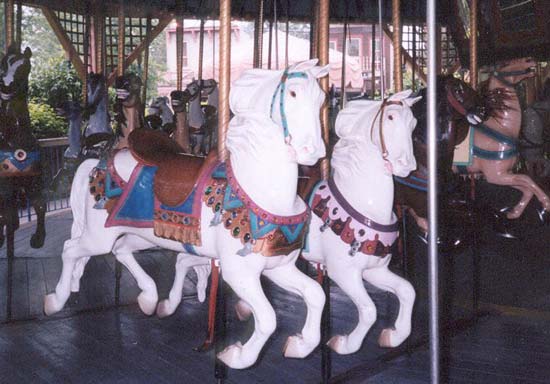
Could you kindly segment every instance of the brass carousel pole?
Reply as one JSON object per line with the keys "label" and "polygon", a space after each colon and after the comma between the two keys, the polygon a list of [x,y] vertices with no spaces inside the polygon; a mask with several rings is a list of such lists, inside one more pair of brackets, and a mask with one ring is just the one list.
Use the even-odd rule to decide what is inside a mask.
{"label": "brass carousel pole", "polygon": [[97,10],[94,14],[93,26],[94,30],[94,46],[95,68],[96,73],[105,75],[106,71],[105,60],[105,20],[103,12],[101,9],[97,9]]}
{"label": "brass carousel pole", "polygon": [[394,67],[394,77],[395,91],[399,92],[403,90],[402,59],[401,48],[402,32],[401,27],[400,4],[400,0],[392,0],[392,13],[393,35],[393,45]]}
{"label": "brass carousel pole", "polygon": [[14,42],[14,0],[5,0],[5,13],[4,18],[5,16],[6,40],[5,39],[6,46],[6,51],[9,46]]}
{"label": "brass carousel pole", "polygon": [[230,78],[230,61],[231,39],[231,0],[220,0],[220,21],[219,44],[219,54],[220,58],[219,65],[219,89],[218,136],[218,155],[220,160],[224,161],[228,159],[228,154],[225,146],[226,134],[230,118],[229,100]]}
{"label": "brass carousel pole", "polygon": [[376,66],[376,31],[376,26],[373,22],[371,30],[371,85],[372,99],[376,98],[375,97],[376,89],[376,72],[375,74]]}
{"label": "brass carousel pole", "polygon": [[[346,64],[347,44],[348,30],[348,26],[347,13],[346,15],[346,19],[343,26],[342,52],[342,57],[341,80],[341,89],[340,106],[340,110],[344,108],[345,104],[345,97],[346,75]],[[346,1],[346,9],[348,3]]]}
{"label": "brass carousel pole", "polygon": [[257,0],[258,13],[255,20],[254,33],[254,41],[253,64],[254,68],[262,68],[262,58],[263,38],[264,16],[264,0]]}
{"label": "brass carousel pole", "polygon": [[314,12],[310,27],[310,59],[317,58],[318,56],[318,34],[319,12],[319,3],[318,5],[319,0],[314,0]]}
{"label": "brass carousel pole", "polygon": [[[318,43],[319,65],[322,66],[329,64],[329,0],[319,0],[319,7],[318,38]],[[322,135],[326,146],[328,146],[329,140],[329,126],[328,105],[325,103],[322,108],[321,115]],[[329,176],[329,162],[328,158],[323,158],[321,164],[321,174],[323,179],[327,180]],[[324,92],[328,94],[329,88],[329,82],[328,75],[320,79],[320,85]]]}
{"label": "brass carousel pole", "polygon": [[183,14],[177,18],[176,27],[176,88],[178,91],[182,91],[183,69],[183,53],[184,31],[184,18]]}
{"label": "brass carousel pole", "polygon": [[88,102],[87,97],[87,75],[89,71],[90,57],[89,58],[90,48],[90,25],[91,21],[89,13],[90,9],[88,1],[86,4],[85,9],[84,24],[83,49],[83,53],[84,65],[86,76],[82,81],[82,96],[85,106]]}
{"label": "brass carousel pole", "polygon": [[150,38],[151,30],[151,17],[148,15],[146,23],[146,47],[143,53],[143,73],[142,75],[143,79],[142,99],[145,104],[147,97],[147,87],[149,67],[149,50],[151,42]]}
{"label": "brass carousel pole", "polygon": [[17,8],[15,20],[15,26],[16,37],[15,41],[17,46],[21,49],[22,41],[22,4],[20,0],[18,0],[17,3]]}
{"label": "brass carousel pole", "polygon": [[125,31],[124,0],[119,0],[118,15],[118,47],[117,54],[118,52],[117,69],[117,76],[124,76],[124,70],[125,48]]}
{"label": "brass carousel pole", "polygon": [[478,79],[478,67],[477,63],[478,59],[478,43],[477,39],[478,31],[478,0],[471,0],[470,5],[470,84],[473,89],[477,89]]}

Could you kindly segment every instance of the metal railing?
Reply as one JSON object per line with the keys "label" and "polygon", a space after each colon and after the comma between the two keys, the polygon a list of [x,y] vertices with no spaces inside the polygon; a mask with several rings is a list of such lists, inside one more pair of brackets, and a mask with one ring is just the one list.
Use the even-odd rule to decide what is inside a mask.
{"label": "metal railing", "polygon": [[[53,184],[54,177],[63,167],[63,155],[65,150],[68,146],[68,141],[67,137],[44,139],[39,140],[39,144],[41,148],[41,155],[43,186],[43,192],[46,202],[47,212],[50,212],[59,210],[69,208],[70,183],[60,183],[56,185]],[[36,218],[36,214],[28,198],[24,201],[20,202],[19,214],[19,218],[24,220],[31,221]]]}

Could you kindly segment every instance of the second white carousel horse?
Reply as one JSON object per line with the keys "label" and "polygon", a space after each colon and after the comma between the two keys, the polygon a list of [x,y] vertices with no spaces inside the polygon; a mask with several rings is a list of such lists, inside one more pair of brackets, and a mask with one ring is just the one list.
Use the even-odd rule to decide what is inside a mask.
{"label": "second white carousel horse", "polygon": [[[211,258],[219,258],[224,278],[238,296],[248,304],[254,314],[255,324],[254,332],[245,344],[237,343],[226,348],[217,356],[231,368],[246,368],[255,363],[262,348],[276,327],[275,313],[262,289],[259,277],[263,274],[282,287],[303,296],[309,311],[301,335],[290,336],[284,350],[287,357],[305,357],[318,345],[320,338],[320,318],[325,299],[320,285],[296,269],[295,262],[301,248],[309,213],[307,205],[297,196],[298,164],[312,165],[326,153],[320,133],[319,113],[325,96],[316,79],[328,75],[328,67],[317,67],[315,59],[297,64],[283,71],[250,70],[232,85],[230,101],[234,116],[229,125],[226,144],[231,158],[225,163],[219,163],[213,155],[203,163],[200,159],[176,154],[179,148],[170,138],[162,142],[163,132],[136,130],[129,135],[130,150],[121,149],[103,169],[93,160],[85,161],[78,170],[72,186],[71,197],[74,220],[70,239],[64,243],[62,274],[54,292],[45,297],[44,309],[47,315],[60,311],[69,297],[74,269],[80,259],[111,252],[128,268],[142,290],[138,298],[139,305],[148,314],[156,305],[158,296],[154,282],[135,261],[131,252],[156,246],[187,253],[187,257],[201,256],[207,264]],[[89,171],[106,176],[98,182],[88,187]],[[152,144],[152,138],[164,143],[161,148]]]}
{"label": "second white carousel horse", "polygon": [[333,336],[328,344],[336,353],[347,354],[358,351],[367,333],[376,320],[376,309],[363,284],[363,279],[382,290],[395,294],[399,300],[399,311],[394,328],[384,329],[379,338],[379,344],[384,347],[396,347],[410,335],[412,309],[415,298],[415,291],[409,282],[389,270],[392,248],[398,236],[398,220],[393,212],[394,188],[393,176],[405,177],[417,167],[413,151],[412,135],[416,122],[410,108],[419,98],[409,98],[411,91],[405,91],[394,95],[385,101],[352,101],[338,115],[335,127],[339,140],[334,148],[331,161],[333,172],[329,180],[320,182],[314,189],[310,199],[312,218],[303,257],[309,261],[325,265],[329,276],[351,299],[357,308],[359,316],[357,325],[350,334]]}

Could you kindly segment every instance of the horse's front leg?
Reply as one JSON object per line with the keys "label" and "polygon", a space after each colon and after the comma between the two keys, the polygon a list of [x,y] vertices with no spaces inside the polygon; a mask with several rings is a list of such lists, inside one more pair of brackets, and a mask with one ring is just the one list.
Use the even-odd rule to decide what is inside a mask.
{"label": "horse's front leg", "polygon": [[[359,316],[358,323],[351,333],[347,335],[335,335],[329,340],[328,345],[336,352],[340,354],[350,354],[358,351],[360,348],[366,335],[376,320],[377,316],[377,310],[372,300],[369,296],[363,284],[361,273],[361,269],[357,268],[352,263],[342,263],[342,265],[327,265],[329,277],[335,281],[338,285],[350,298],[356,306],[358,311]],[[350,257],[346,255],[342,257]]]}
{"label": "horse's front leg", "polygon": [[272,269],[263,271],[263,274],[283,289],[301,296],[305,301],[307,308],[307,315],[305,323],[301,333],[288,338],[283,351],[285,357],[298,358],[306,358],[320,342],[320,331],[321,317],[325,301],[325,295],[321,287],[316,281],[299,271],[294,262]]}
{"label": "horse's front leg", "polygon": [[156,309],[158,301],[158,294],[156,285],[154,281],[143,269],[135,259],[133,252],[150,248],[154,246],[154,244],[142,238],[135,235],[125,235],[114,244],[113,253],[118,261],[123,264],[134,278],[141,291],[137,298],[138,305],[144,314],[148,315],[152,315]]}
{"label": "horse's front leg", "polygon": [[34,191],[33,196],[31,196],[31,203],[36,213],[37,218],[36,229],[35,233],[31,237],[30,242],[31,248],[41,248],[44,244],[45,239],[46,235],[45,224],[46,202],[40,190],[36,190],[38,191]]}
{"label": "horse's front leg", "polygon": [[162,318],[173,314],[182,300],[184,281],[189,269],[193,267],[197,273],[197,293],[199,301],[203,302],[205,298],[205,292],[207,283],[207,279],[210,272],[210,259],[185,253],[181,253],[177,255],[177,259],[175,267],[175,273],[174,282],[168,298],[158,303],[157,315]]}
{"label": "horse's front leg", "polygon": [[396,347],[402,343],[411,333],[411,322],[413,305],[415,300],[415,291],[411,284],[406,280],[390,271],[386,265],[384,266],[363,270],[363,278],[373,285],[385,291],[391,292],[396,295],[399,301],[399,311],[394,328],[387,328],[382,331],[379,338],[379,345],[383,347]]}
{"label": "horse's front leg", "polygon": [[259,354],[267,340],[276,329],[276,318],[274,310],[264,293],[260,281],[260,274],[262,273],[264,261],[260,262],[250,259],[264,256],[252,255],[245,257],[234,255],[221,260],[222,274],[224,279],[238,296],[247,303],[251,310],[254,317],[255,325],[253,334],[244,345],[239,342],[229,346],[216,356],[228,366],[235,369],[241,369],[248,368],[256,362]]}

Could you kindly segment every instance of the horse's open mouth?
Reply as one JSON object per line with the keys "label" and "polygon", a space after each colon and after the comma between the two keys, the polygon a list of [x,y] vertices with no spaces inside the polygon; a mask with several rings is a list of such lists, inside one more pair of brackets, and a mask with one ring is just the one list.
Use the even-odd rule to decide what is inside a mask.
{"label": "horse's open mouth", "polygon": [[130,94],[130,93],[128,90],[124,89],[116,89],[116,95],[118,99],[124,100],[128,98]]}
{"label": "horse's open mouth", "polygon": [[3,100],[7,101],[12,99],[13,97],[13,93],[8,93],[0,92],[0,98]]}

